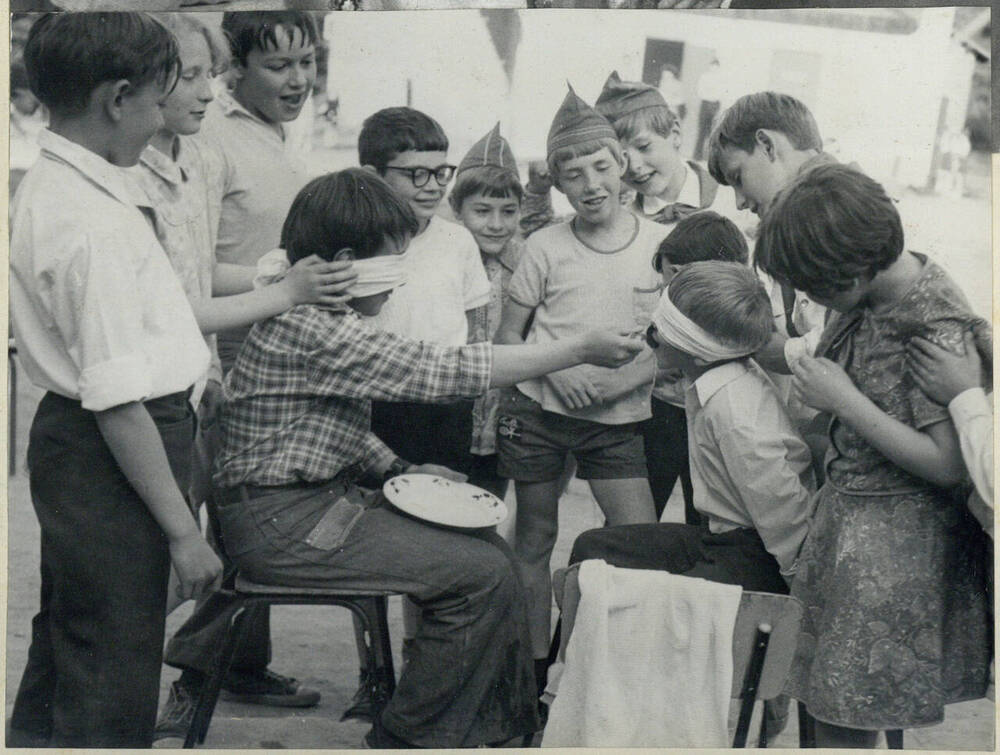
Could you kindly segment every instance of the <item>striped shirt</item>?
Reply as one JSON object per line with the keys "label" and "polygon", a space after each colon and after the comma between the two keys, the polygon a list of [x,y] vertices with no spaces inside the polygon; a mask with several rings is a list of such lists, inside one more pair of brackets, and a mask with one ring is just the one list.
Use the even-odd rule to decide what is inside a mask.
{"label": "striped shirt", "polygon": [[371,400],[436,403],[477,396],[488,390],[492,361],[491,345],[483,343],[459,347],[446,347],[407,339],[374,329],[353,312],[302,304],[254,326],[224,384],[224,403],[221,413],[221,448],[216,460],[215,484],[225,488],[242,484],[278,485],[329,480],[344,471],[357,476],[369,470],[384,471],[396,455],[370,431]]}

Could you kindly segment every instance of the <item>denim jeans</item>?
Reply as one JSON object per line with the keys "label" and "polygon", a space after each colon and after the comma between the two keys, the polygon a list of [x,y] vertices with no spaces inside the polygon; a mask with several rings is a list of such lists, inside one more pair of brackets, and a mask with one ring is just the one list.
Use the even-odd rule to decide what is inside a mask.
{"label": "denim jeans", "polygon": [[[12,738],[26,734],[45,741],[52,747],[151,747],[156,716],[170,563],[167,540],[142,500],[123,475],[99,431],[93,413],[82,409],[79,403],[48,392],[39,405],[30,433],[28,460],[32,500],[41,528],[41,606],[32,623],[32,641],[11,717]],[[184,395],[178,394],[146,403],[158,427],[177,483],[186,489],[194,427],[193,414]]]}
{"label": "denim jeans", "polygon": [[422,747],[465,747],[507,740],[538,729],[536,692],[523,589],[509,548],[493,531],[458,531],[432,526],[397,512],[381,499],[346,484],[335,482],[321,488],[289,489],[273,494],[218,504],[218,514],[227,551],[243,575],[256,582],[305,587],[317,586],[396,591],[407,596],[422,610],[419,629],[394,695],[383,713],[383,724],[396,736]]}

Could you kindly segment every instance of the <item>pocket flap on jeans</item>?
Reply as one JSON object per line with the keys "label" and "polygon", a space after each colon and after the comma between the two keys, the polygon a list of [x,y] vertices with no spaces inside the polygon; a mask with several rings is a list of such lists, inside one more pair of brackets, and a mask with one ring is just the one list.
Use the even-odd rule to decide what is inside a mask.
{"label": "pocket flap on jeans", "polygon": [[343,544],[357,520],[366,509],[363,505],[354,502],[345,497],[341,497],[326,511],[307,537],[305,542],[312,547],[323,550],[334,550]]}

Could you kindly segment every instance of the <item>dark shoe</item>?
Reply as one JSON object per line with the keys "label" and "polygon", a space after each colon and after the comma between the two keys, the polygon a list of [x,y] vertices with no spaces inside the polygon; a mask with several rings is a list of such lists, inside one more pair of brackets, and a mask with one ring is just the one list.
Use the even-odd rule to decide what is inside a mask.
{"label": "dark shoe", "polygon": [[302,687],[295,679],[281,675],[269,670],[265,670],[254,674],[231,674],[224,684],[220,695],[223,700],[240,703],[284,707],[306,708],[315,706],[321,699],[318,691]]}
{"label": "dark shoe", "polygon": [[177,738],[184,739],[193,719],[197,701],[198,693],[191,690],[179,682],[174,682],[171,686],[167,700],[159,714],[154,731],[154,741],[170,738]]}
{"label": "dark shoe", "polygon": [[363,740],[363,747],[367,749],[420,749],[420,747],[410,743],[397,737],[383,727],[381,737],[378,736],[374,727],[366,734]]}
{"label": "dark shoe", "polygon": [[352,704],[343,713],[340,720],[354,719],[367,722],[373,722],[373,712],[370,691],[370,686],[373,682],[370,669],[362,669],[359,674],[359,685],[352,699]]}

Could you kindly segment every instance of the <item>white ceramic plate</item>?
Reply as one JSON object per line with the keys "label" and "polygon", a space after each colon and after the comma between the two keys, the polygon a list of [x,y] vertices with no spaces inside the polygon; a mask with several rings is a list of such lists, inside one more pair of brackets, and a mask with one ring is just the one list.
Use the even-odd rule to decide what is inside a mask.
{"label": "white ceramic plate", "polygon": [[497,525],[506,519],[508,512],[504,502],[489,492],[468,483],[452,481],[435,475],[421,474],[405,474],[391,478],[383,484],[383,491],[388,500],[402,511],[425,521],[458,528],[479,528]]}

